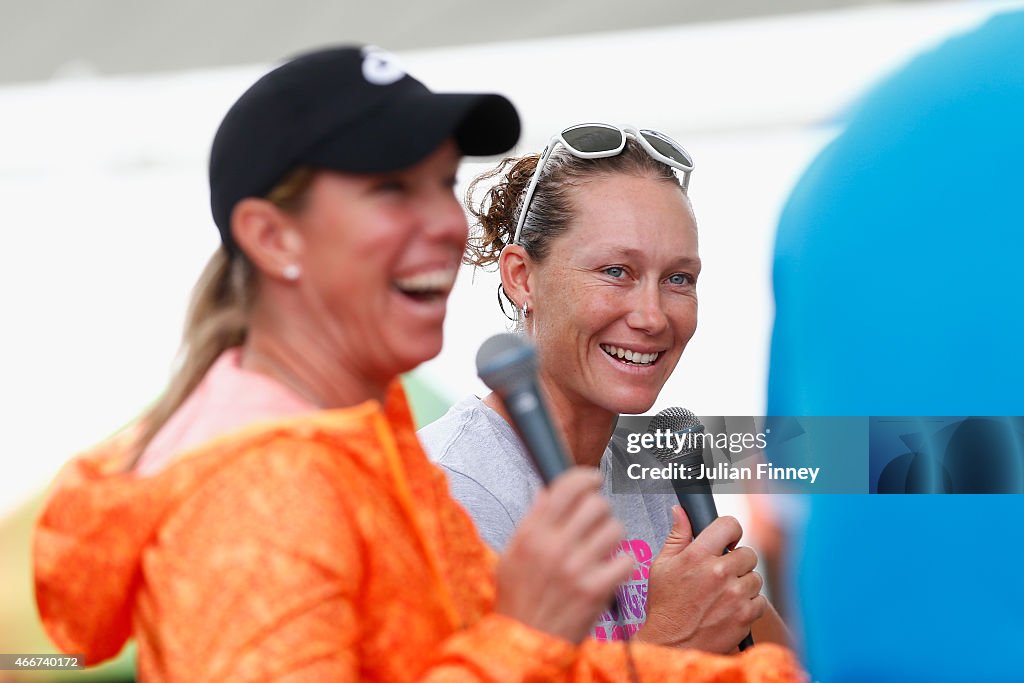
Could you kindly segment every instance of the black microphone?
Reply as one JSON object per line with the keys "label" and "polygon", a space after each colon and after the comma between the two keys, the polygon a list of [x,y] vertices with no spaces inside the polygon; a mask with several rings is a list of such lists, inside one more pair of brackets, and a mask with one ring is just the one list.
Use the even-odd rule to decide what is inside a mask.
{"label": "black microphone", "polygon": [[[655,442],[663,444],[651,451],[662,463],[679,465],[679,475],[670,478],[678,500],[688,517],[695,537],[719,516],[708,478],[702,470],[704,441],[702,437],[705,427],[693,412],[685,408],[673,407],[662,411],[652,418],[648,426],[648,432],[664,438]],[[753,645],[752,635],[748,634],[738,645],[741,651]],[[730,552],[726,548],[723,554]]]}
{"label": "black microphone", "polygon": [[552,422],[543,400],[537,380],[537,367],[534,347],[526,340],[517,334],[505,333],[493,336],[484,342],[477,353],[476,362],[478,375],[489,388],[500,396],[543,481],[547,484],[570,467],[559,435]]}
{"label": "black microphone", "polygon": [[[536,354],[533,345],[521,336],[509,333],[503,333],[491,337],[481,345],[476,358],[478,376],[493,391],[500,396],[545,486],[570,467],[560,436],[552,424],[537,382]],[[618,604],[617,595],[613,594],[608,607],[615,621],[621,623],[621,612]]]}

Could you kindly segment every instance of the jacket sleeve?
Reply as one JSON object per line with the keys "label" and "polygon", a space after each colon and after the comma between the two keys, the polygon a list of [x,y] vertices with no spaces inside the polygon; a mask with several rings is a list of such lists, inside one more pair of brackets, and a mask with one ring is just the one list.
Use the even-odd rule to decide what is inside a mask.
{"label": "jacket sleeve", "polygon": [[446,640],[440,650],[440,656],[423,679],[424,683],[553,681],[567,683],[629,683],[631,669],[636,671],[638,681],[701,683],[806,683],[807,677],[792,654],[784,648],[772,644],[759,645],[736,656],[715,655],[693,650],[677,650],[631,642],[628,655],[623,643],[602,643],[590,640],[577,648],[530,629],[515,621],[496,615],[490,615],[473,628],[459,633]]}
{"label": "jacket sleeve", "polygon": [[353,599],[364,577],[356,538],[334,486],[306,449],[284,445],[248,454],[224,468],[187,497],[162,526],[150,555],[143,561],[146,589],[142,591],[136,630],[141,628],[139,662],[141,679],[177,681],[354,681],[360,677],[355,645],[359,637]]}
{"label": "jacket sleeve", "polygon": [[[157,581],[159,588],[146,596],[149,626],[158,630],[160,672],[139,671],[143,679],[307,682],[368,680],[369,674],[360,654],[361,620],[356,607],[362,584],[369,579],[363,544],[351,519],[360,509],[345,501],[317,458],[307,459],[296,453],[277,452],[258,458],[258,466],[233,467],[175,513],[161,531],[158,545],[175,552],[162,552],[147,563],[147,580]],[[541,681],[587,682],[628,680],[622,650],[591,643],[578,648],[493,612],[469,627],[438,640],[431,650],[416,658],[416,678],[424,683],[457,683]],[[634,646],[634,655],[643,680],[732,681],[782,681],[796,678],[746,678],[741,675],[748,662],[760,662],[755,654],[734,659]]]}
{"label": "jacket sleeve", "polygon": [[684,681],[688,683],[806,683],[808,677],[789,650],[773,644],[760,644],[737,655],[717,655],[695,650],[672,649],[641,643],[630,643],[628,654],[624,642],[601,643],[591,640],[581,646],[572,677],[573,683],[628,681],[630,668],[635,667],[641,681]]}
{"label": "jacket sleeve", "polygon": [[[357,610],[371,564],[353,517],[368,511],[357,502],[358,494],[345,498],[323,454],[308,446],[278,445],[244,457],[196,490],[163,524],[155,548],[144,561],[146,589],[141,594],[140,676],[144,679],[182,681],[278,681],[292,683],[366,680],[372,675],[361,659],[362,615]],[[432,682],[520,681],[541,671],[541,680],[556,680],[573,664],[575,647],[494,613],[436,643],[431,650],[414,655],[417,678]],[[157,655],[141,657],[146,641]]]}

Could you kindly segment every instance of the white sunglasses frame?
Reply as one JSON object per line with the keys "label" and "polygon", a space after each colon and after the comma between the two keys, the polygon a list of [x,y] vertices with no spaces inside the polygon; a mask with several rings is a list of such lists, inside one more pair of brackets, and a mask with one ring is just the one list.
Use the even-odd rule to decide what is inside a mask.
{"label": "white sunglasses frame", "polygon": [[[625,147],[627,137],[631,137],[638,142],[651,157],[683,173],[681,184],[684,191],[688,190],[689,179],[694,167],[692,156],[682,145],[660,132],[648,129],[639,129],[630,125],[617,126],[603,123],[583,123],[568,127],[552,137],[542,152],[534,173],[527,188],[517,222],[512,243],[519,244],[521,232],[543,170],[559,144],[565,147],[575,157],[585,159],[606,158],[615,156],[621,153]],[[615,149],[589,152],[579,151],[565,140],[564,134],[585,127],[598,127],[620,132],[621,142]],[[646,134],[654,137],[679,150],[690,160],[690,164],[684,164],[661,153],[645,138]]]}

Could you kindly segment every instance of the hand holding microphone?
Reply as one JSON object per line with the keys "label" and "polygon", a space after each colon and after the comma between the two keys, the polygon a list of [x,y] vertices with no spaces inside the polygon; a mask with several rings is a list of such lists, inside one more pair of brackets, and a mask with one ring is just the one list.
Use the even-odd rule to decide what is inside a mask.
{"label": "hand holding microphone", "polygon": [[[754,644],[748,626],[766,612],[767,601],[760,593],[763,581],[754,570],[757,563],[756,553],[750,548],[739,548],[730,552],[743,534],[739,524],[733,517],[719,518],[710,483],[702,474],[704,426],[691,411],[681,408],[667,408],[652,419],[647,430],[652,433],[672,433],[675,437],[671,442],[685,444],[679,453],[670,448],[654,449],[653,454],[665,464],[678,464],[688,479],[672,478],[673,487],[694,535],[693,542],[684,545],[680,538],[672,545],[672,535],[652,567],[649,590],[650,604],[648,622],[656,633],[658,624],[672,615],[659,615],[658,596],[667,589],[662,584],[671,581],[670,574],[677,573],[676,585],[704,598],[698,604],[701,636],[714,651],[731,651],[737,641],[741,651]],[[684,536],[686,531],[676,531],[683,523],[674,510],[673,535]],[[673,563],[683,565],[674,571],[663,566]],[[665,573],[664,581],[655,575]]]}
{"label": "hand holding microphone", "polygon": [[663,547],[653,561],[649,576],[646,622],[637,635],[638,640],[668,646],[697,649],[724,654],[732,652],[740,641],[748,635],[752,623],[764,614],[768,602],[759,594],[763,580],[754,570],[758,559],[752,548],[742,547],[723,556],[722,549],[739,541],[743,531],[733,517],[722,517],[715,520],[695,538],[685,512],[678,506],[673,508],[673,528]]}
{"label": "hand holding microphone", "polygon": [[607,609],[617,585],[626,580],[633,571],[633,561],[629,556],[615,553],[624,531],[600,492],[602,477],[594,468],[571,467],[560,438],[547,411],[537,382],[535,354],[531,345],[518,335],[504,334],[488,339],[477,354],[478,375],[501,399],[547,487],[540,492],[503,552],[497,567],[497,611],[530,626],[577,644],[586,638],[599,614]]}

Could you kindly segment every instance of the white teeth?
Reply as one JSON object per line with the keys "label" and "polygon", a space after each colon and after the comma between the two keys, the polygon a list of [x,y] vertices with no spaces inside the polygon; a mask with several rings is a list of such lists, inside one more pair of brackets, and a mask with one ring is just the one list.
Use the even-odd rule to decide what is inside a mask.
{"label": "white teeth", "polygon": [[436,270],[422,273],[405,278],[395,279],[394,284],[403,291],[415,293],[446,292],[450,290],[454,283],[457,270]]}
{"label": "white teeth", "polygon": [[644,365],[650,364],[657,360],[661,352],[645,353],[641,353],[615,346],[602,344],[601,347],[605,352],[614,357],[625,360],[633,364]]}

